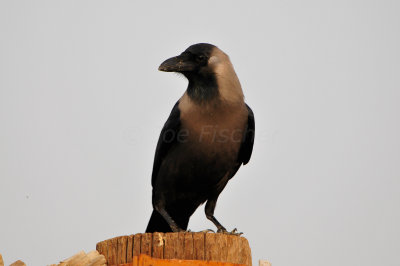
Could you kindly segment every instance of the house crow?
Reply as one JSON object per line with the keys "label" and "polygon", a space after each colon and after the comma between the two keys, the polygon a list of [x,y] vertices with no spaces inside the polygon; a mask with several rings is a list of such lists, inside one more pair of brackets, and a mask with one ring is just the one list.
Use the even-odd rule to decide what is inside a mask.
{"label": "house crow", "polygon": [[146,232],[177,232],[186,230],[190,217],[200,205],[206,202],[205,209],[206,217],[214,223],[220,233],[227,231],[214,216],[214,211],[218,197],[228,182],[235,174],[242,164],[248,164],[253,149],[255,124],[253,112],[245,102],[240,83],[228,56],[216,46],[204,43],[199,43],[191,46],[178,56],[166,60],[159,67],[160,71],[182,73],[188,80],[188,87],[183,95],[174,106],[161,132],[156,148],[152,176],[152,197],[153,211]]}

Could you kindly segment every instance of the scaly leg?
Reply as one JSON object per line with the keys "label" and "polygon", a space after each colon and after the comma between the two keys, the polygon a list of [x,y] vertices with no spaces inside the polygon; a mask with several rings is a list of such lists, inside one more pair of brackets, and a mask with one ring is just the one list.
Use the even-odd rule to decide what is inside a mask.
{"label": "scaly leg", "polygon": [[214,223],[218,230],[216,231],[219,233],[226,233],[227,231],[224,226],[222,226],[214,216],[214,212],[216,205],[217,198],[215,199],[209,199],[206,204],[205,208],[205,212],[207,219],[208,219]]}
{"label": "scaly leg", "polygon": [[171,217],[165,209],[164,207],[155,205],[155,208],[167,222],[171,228],[173,232],[182,232],[186,230],[181,229]]}

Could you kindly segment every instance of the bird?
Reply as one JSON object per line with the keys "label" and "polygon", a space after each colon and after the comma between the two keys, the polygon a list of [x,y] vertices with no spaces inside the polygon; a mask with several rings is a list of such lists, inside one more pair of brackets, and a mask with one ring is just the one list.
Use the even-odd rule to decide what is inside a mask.
{"label": "bird", "polygon": [[190,46],[179,55],[165,60],[157,69],[164,72],[175,72],[184,76],[188,81],[187,89],[174,106],[160,133],[155,153],[151,179],[152,189],[152,200],[153,210],[145,232],[182,232],[187,230],[190,217],[200,205],[205,204],[205,215],[216,226],[219,233],[228,233],[225,227],[215,218],[214,213],[219,195],[241,166],[249,162],[253,148],[255,133],[255,123],[253,111],[245,102],[241,85],[228,55],[214,45],[206,43],[199,43]]}

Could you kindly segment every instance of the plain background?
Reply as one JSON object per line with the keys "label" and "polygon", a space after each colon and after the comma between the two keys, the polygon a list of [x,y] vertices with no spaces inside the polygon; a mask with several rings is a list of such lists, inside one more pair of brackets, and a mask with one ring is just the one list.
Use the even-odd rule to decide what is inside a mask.
{"label": "plain background", "polygon": [[[220,196],[215,215],[228,229],[238,228],[250,242],[255,266],[259,259],[269,259],[275,266],[399,265],[400,235],[400,1],[341,0],[329,1],[141,1],[2,1],[0,6],[0,252],[8,264],[20,258],[30,265],[43,265],[57,262],[82,250],[93,251],[97,242],[116,236],[144,232],[152,209],[150,180],[154,151],[160,130],[175,102],[184,93],[187,83],[181,76],[157,71],[159,64],[168,57],[179,54],[191,44],[202,42],[213,43],[229,54],[242,84],[247,102],[253,109],[256,117],[256,142],[251,162],[240,170]],[[205,217],[202,205],[192,218],[189,227],[192,231],[215,227]]]}

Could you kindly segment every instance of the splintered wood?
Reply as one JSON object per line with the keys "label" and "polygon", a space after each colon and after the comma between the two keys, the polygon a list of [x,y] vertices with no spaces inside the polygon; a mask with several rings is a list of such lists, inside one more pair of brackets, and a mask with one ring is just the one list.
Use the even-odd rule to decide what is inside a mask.
{"label": "splintered wood", "polygon": [[271,266],[271,263],[269,261],[265,260],[259,260],[259,266]]}
{"label": "splintered wood", "polygon": [[100,252],[96,251],[92,251],[86,254],[84,251],[82,251],[65,260],[60,262],[59,264],[53,264],[50,266],[106,266],[106,260],[104,256],[98,253]]}
{"label": "splintered wood", "polygon": [[134,256],[138,256],[142,254],[150,256],[153,258],[162,259],[197,260],[223,262],[246,265],[251,266],[251,251],[247,239],[243,237],[225,234],[181,232],[183,233],[153,233],[137,234],[129,236],[122,236],[99,242],[96,247],[97,251],[106,257],[108,265],[115,265],[127,263],[131,263]]}
{"label": "splintered wood", "polygon": [[12,266],[26,266],[26,265],[23,261],[19,260],[17,260],[17,261],[9,265]]}

